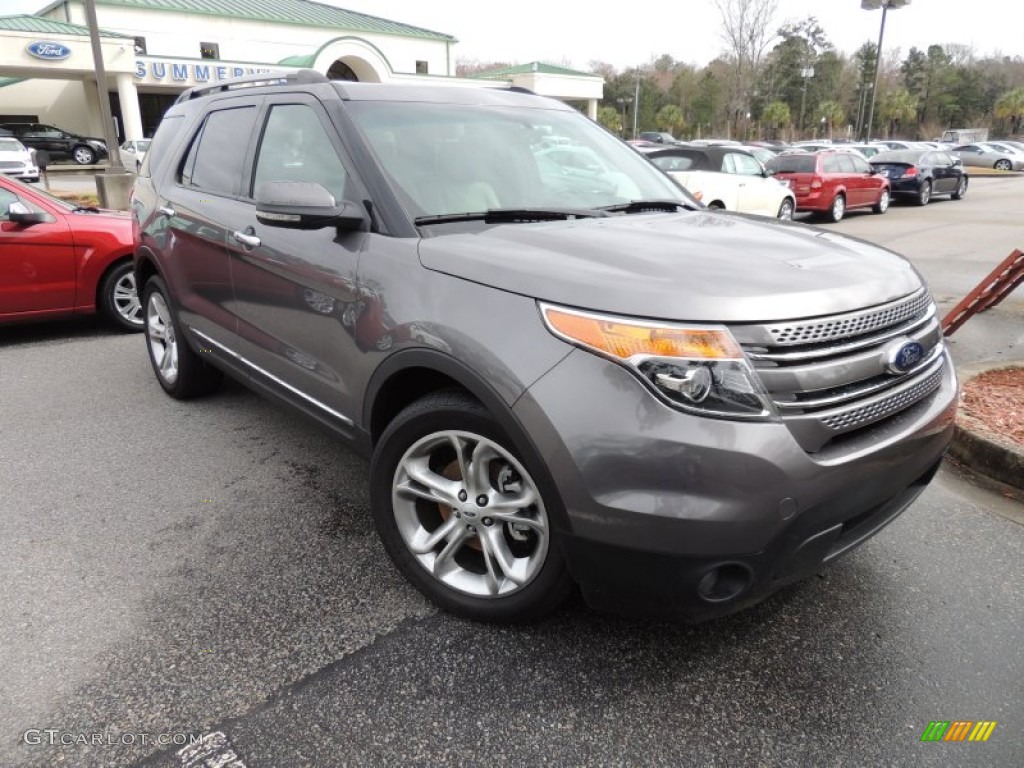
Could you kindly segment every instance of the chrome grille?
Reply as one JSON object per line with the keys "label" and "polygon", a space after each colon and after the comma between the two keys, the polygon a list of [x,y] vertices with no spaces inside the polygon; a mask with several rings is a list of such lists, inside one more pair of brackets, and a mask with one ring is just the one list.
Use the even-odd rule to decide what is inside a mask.
{"label": "chrome grille", "polygon": [[[934,393],[941,386],[947,362],[936,308],[926,290],[921,289],[905,297],[867,310],[792,322],[732,326],[733,333],[744,348],[781,417],[799,443],[807,452],[818,452],[837,436],[882,422]],[[887,367],[887,358],[908,341],[920,342],[925,352],[915,367],[903,374],[892,373]]]}
{"label": "chrome grille", "polygon": [[766,327],[776,345],[783,346],[817,343],[863,335],[904,322],[921,314],[931,303],[929,295],[923,289],[909,297],[869,310],[835,316],[817,321],[788,324],[773,324]]}
{"label": "chrome grille", "polygon": [[916,402],[939,387],[943,372],[941,368],[913,386],[871,404],[845,411],[835,415],[822,418],[822,423],[834,431],[845,431],[869,424],[902,410]]}

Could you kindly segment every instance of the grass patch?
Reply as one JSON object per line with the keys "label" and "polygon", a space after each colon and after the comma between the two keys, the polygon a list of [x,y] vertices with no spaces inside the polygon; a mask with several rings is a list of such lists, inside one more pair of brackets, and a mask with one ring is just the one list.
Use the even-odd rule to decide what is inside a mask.
{"label": "grass patch", "polygon": [[76,205],[85,206],[99,206],[98,196],[94,194],[62,192],[58,190],[51,190],[51,194],[61,199]]}

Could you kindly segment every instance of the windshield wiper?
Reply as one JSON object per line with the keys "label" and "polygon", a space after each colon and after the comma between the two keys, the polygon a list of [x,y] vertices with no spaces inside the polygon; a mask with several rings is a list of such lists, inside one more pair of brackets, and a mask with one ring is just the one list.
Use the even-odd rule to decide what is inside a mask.
{"label": "windshield wiper", "polygon": [[566,220],[585,218],[603,217],[610,214],[601,209],[577,208],[522,208],[490,209],[485,211],[431,215],[418,217],[414,220],[416,226],[438,224],[480,221],[487,223],[521,223]]}
{"label": "windshield wiper", "polygon": [[623,213],[628,214],[655,211],[674,212],[680,210],[699,210],[696,206],[685,202],[668,199],[648,199],[646,200],[634,200],[630,202],[599,207],[598,210],[614,213]]}

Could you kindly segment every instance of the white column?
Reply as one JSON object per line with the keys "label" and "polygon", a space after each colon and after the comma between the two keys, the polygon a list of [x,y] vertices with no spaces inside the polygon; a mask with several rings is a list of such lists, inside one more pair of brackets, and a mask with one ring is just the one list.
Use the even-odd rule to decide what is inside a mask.
{"label": "white column", "polygon": [[120,103],[124,134],[126,140],[135,140],[144,138],[137,90],[130,73],[119,73],[117,77],[117,86]]}
{"label": "white column", "polygon": [[598,103],[598,99],[589,99],[587,103],[587,115],[591,120],[596,121],[597,119]]}

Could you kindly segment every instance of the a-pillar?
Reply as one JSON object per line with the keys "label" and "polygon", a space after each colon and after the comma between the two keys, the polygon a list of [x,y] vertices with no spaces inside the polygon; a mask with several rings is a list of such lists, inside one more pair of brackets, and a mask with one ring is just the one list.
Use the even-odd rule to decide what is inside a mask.
{"label": "a-pillar", "polygon": [[117,85],[124,131],[125,140],[136,140],[144,138],[137,89],[130,73],[119,73],[117,77]]}

